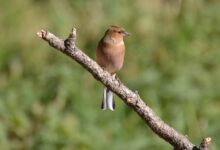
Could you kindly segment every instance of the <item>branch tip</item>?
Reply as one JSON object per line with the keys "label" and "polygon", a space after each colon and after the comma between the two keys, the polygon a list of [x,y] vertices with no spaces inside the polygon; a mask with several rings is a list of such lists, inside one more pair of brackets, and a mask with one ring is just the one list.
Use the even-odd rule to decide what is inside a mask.
{"label": "branch tip", "polygon": [[72,34],[76,35],[76,28],[73,27],[72,30]]}
{"label": "branch tip", "polygon": [[43,30],[39,31],[36,33],[38,37],[43,38],[45,37],[46,33],[46,31],[42,29]]}
{"label": "branch tip", "polygon": [[211,145],[212,139],[211,137],[206,137],[208,138],[204,138],[201,143],[200,146],[200,150],[208,150],[210,145]]}
{"label": "branch tip", "polygon": [[71,31],[71,32],[66,40],[67,43],[67,40],[70,45],[75,45],[76,37],[76,28],[73,27]]}

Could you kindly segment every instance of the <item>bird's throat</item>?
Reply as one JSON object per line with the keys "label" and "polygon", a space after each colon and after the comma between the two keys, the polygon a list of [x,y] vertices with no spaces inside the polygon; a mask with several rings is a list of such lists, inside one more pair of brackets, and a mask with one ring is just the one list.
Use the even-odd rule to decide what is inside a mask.
{"label": "bird's throat", "polygon": [[124,43],[123,39],[117,39],[111,36],[107,36],[106,40],[105,41],[106,43],[116,45],[123,45]]}

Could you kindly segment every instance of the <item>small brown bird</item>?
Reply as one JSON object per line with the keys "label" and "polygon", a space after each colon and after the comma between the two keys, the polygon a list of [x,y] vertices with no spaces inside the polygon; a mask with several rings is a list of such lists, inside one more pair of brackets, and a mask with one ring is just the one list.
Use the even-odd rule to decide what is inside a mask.
{"label": "small brown bird", "polygon": [[[127,32],[126,32],[124,28],[117,26],[110,26],[105,33],[105,34],[101,40],[99,41],[96,52],[96,60],[99,65],[105,70],[109,72],[111,75],[115,77],[115,73],[119,71],[122,68],[124,60],[125,50],[124,37],[131,35]],[[104,110],[107,108],[108,108],[113,111],[114,111],[115,107],[114,99],[113,98],[113,94],[110,90],[105,87],[104,89],[102,102],[101,109]]]}

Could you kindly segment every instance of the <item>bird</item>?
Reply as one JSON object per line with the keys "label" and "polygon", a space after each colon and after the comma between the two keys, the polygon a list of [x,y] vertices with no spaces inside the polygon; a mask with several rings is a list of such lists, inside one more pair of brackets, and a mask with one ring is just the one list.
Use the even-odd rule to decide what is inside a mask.
{"label": "bird", "polygon": [[[96,51],[96,61],[103,69],[104,70],[108,72],[115,78],[117,72],[122,68],[124,60],[125,53],[125,49],[124,38],[130,34],[129,32],[125,31],[126,30],[122,27],[114,25],[111,25],[106,31],[104,35],[98,43]],[[103,110],[109,109],[113,112],[115,108],[115,104],[112,91],[110,90],[106,87],[104,87],[101,108]]]}

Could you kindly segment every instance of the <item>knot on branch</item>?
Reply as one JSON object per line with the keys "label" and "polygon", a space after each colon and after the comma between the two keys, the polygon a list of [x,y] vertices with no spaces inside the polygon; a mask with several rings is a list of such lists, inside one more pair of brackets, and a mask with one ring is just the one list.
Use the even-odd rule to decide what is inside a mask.
{"label": "knot on branch", "polygon": [[72,29],[71,33],[70,33],[68,38],[64,41],[64,46],[65,44],[66,49],[74,49],[75,48],[76,34],[76,30],[77,29],[73,28]]}

